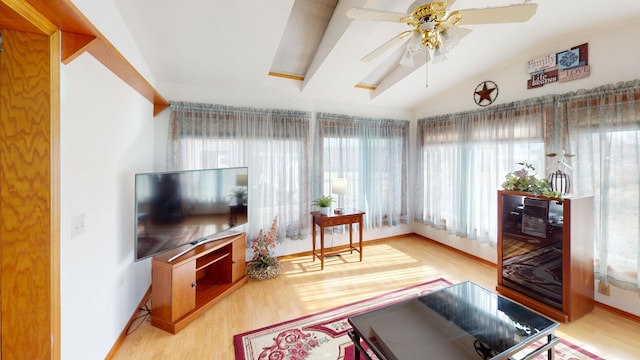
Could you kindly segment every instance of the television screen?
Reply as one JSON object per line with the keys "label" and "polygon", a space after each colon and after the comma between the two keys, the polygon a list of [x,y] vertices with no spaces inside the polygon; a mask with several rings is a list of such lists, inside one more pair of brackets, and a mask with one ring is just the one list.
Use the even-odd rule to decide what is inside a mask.
{"label": "television screen", "polygon": [[135,220],[136,224],[134,254],[135,262],[181,246],[192,245],[211,239],[224,232],[247,223],[248,215],[248,167],[145,173],[135,174]]}

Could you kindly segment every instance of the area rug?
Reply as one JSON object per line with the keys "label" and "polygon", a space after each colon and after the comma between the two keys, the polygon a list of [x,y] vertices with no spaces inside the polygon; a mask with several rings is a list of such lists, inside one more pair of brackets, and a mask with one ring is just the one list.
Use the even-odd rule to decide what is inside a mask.
{"label": "area rug", "polygon": [[[348,359],[353,359],[353,346],[347,333],[351,328],[347,320],[348,317],[422,295],[452,284],[443,278],[421,284],[329,310],[240,334],[234,336],[235,360],[296,360],[329,359],[333,360]],[[584,360],[601,360],[603,359],[565,340],[561,340],[555,348],[555,359]],[[537,358],[546,359],[546,353]]]}

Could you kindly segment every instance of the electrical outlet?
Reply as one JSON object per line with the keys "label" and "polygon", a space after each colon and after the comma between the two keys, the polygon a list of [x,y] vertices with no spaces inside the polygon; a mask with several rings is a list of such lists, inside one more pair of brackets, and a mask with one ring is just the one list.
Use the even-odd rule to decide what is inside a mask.
{"label": "electrical outlet", "polygon": [[610,285],[602,282],[599,282],[598,287],[598,293],[602,294],[606,296],[610,296]]}
{"label": "electrical outlet", "polygon": [[71,219],[71,238],[77,237],[83,233],[84,233],[85,229],[85,214],[81,214],[76,216]]}

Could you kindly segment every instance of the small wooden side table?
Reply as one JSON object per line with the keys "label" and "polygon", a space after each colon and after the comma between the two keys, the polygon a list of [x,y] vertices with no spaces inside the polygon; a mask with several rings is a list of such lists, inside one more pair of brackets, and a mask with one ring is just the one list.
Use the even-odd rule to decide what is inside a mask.
{"label": "small wooden side table", "polygon": [[[359,252],[359,260],[362,261],[363,251],[362,253],[363,239],[363,216],[365,212],[353,209],[344,209],[341,214],[336,214],[331,212],[327,215],[321,215],[319,211],[311,212],[312,220],[312,239],[313,243],[312,252],[312,259],[319,258],[321,263],[321,270],[324,270],[324,257],[349,251],[352,254],[354,250]],[[324,239],[324,228],[329,227],[349,224],[349,247],[345,249],[337,250],[329,252],[325,252]],[[354,247],[353,242],[353,223],[359,223],[359,234],[358,247]],[[320,252],[316,251],[316,225],[320,226]]]}

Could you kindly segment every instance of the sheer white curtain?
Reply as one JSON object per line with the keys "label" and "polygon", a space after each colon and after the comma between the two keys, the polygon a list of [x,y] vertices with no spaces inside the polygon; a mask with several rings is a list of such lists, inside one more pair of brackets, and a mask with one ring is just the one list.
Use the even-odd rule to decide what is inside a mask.
{"label": "sheer white curtain", "polygon": [[314,154],[314,176],[313,193],[314,197],[331,194],[331,180],[337,178],[346,178],[348,190],[344,197],[344,207],[355,208],[365,211],[365,228],[372,228],[386,226],[394,226],[400,223],[407,223],[408,219],[409,202],[407,193],[408,177],[409,122],[401,120],[373,119],[326,113],[317,113],[316,139]]}
{"label": "sheer white curtain", "polygon": [[508,173],[521,167],[517,163],[524,162],[532,165],[544,179],[545,155],[544,148],[545,120],[552,108],[552,101],[549,97],[499,106],[486,110],[452,114],[419,120],[417,132],[417,154],[415,220],[438,229],[443,229],[452,234],[496,245],[497,233],[497,192]]}
{"label": "sheer white curtain", "polygon": [[570,152],[577,155],[572,159],[573,167],[573,182],[575,192],[593,194],[594,201],[596,276],[602,282],[633,291],[640,291],[640,281],[638,275],[640,271],[640,174],[640,80],[631,82],[607,85],[590,90],[567,94],[559,98],[559,107],[563,110],[557,113],[566,115],[557,119],[560,128],[567,128],[570,145]]}
{"label": "sheer white curtain", "polygon": [[310,112],[245,108],[206,104],[171,102],[171,108],[167,164],[168,169],[193,169],[247,166],[249,173],[249,225],[247,231],[250,239],[255,237],[261,228],[268,228],[277,214],[279,225],[279,235],[298,239],[301,233],[308,232],[309,222],[308,144]]}

